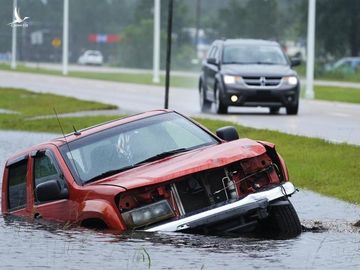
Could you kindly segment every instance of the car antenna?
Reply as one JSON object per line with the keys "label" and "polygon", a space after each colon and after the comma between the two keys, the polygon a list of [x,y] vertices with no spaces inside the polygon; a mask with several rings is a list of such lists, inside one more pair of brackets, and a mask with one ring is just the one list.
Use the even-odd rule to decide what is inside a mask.
{"label": "car antenna", "polygon": [[77,131],[74,125],[73,124],[74,135],[77,136],[81,135],[81,132]]}
{"label": "car antenna", "polygon": [[[64,131],[59,118],[56,110],[55,107],[53,109],[57,120],[63,136],[69,152],[71,156],[71,160],[72,164],[75,169],[77,174],[81,181],[82,181],[81,177],[79,173],[79,171],[75,162],[75,160],[73,156],[72,152],[70,148],[70,146],[64,133]],[[73,126],[75,133],[73,134],[77,135],[77,132],[74,126]]]}

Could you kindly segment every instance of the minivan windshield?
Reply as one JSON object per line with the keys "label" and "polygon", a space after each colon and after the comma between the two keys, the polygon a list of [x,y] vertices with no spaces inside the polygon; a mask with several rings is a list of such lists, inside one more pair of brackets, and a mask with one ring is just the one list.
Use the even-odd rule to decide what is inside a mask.
{"label": "minivan windshield", "polygon": [[219,143],[217,139],[195,124],[184,117],[174,112],[171,112],[145,118],[110,128],[87,136],[60,146],[60,150],[69,168],[79,184],[85,184],[122,171],[130,169],[145,163],[161,159],[165,157],[188,151],[208,145]]}
{"label": "minivan windshield", "polygon": [[273,45],[267,45],[245,44],[228,44],[230,45],[225,45],[223,53],[223,64],[257,64],[280,65],[288,65],[288,62],[283,52],[279,46]]}

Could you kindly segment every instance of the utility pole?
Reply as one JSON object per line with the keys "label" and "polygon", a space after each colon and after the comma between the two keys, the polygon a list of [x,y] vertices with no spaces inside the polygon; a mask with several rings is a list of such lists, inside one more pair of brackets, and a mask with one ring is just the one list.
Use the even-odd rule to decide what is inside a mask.
{"label": "utility pole", "polygon": [[173,7],[173,0],[167,0],[169,1],[168,8],[168,16],[167,35],[167,42],[166,61],[166,69],[165,88],[165,103],[164,108],[168,110],[169,96],[170,74],[171,56],[171,47],[172,31],[172,27]]}
{"label": "utility pole", "polygon": [[63,29],[62,52],[62,73],[63,75],[67,75],[68,73],[68,47],[69,25],[69,0],[64,0],[63,21]]}
{"label": "utility pole", "polygon": [[201,0],[197,0],[196,5],[196,16],[195,21],[196,19],[196,24],[195,41],[195,49],[197,55],[198,46],[199,42],[199,38],[200,22],[201,4]]}
{"label": "utility pole", "polygon": [[154,0],[154,27],[153,54],[153,80],[151,80],[155,83],[159,83],[160,81],[160,77],[159,73],[160,67],[160,9],[160,0]]}
{"label": "utility pole", "polygon": [[310,99],[314,99],[314,69],[315,47],[315,28],[316,6],[316,0],[307,0],[309,1],[308,10],[308,18],[307,41],[307,54],[306,77],[306,85],[305,98]]}
{"label": "utility pole", "polygon": [[[17,29],[16,25],[12,25],[12,46],[11,63],[11,69],[16,69],[16,61],[17,39]],[[15,19],[15,10],[17,7],[17,0],[13,0],[13,22]]]}

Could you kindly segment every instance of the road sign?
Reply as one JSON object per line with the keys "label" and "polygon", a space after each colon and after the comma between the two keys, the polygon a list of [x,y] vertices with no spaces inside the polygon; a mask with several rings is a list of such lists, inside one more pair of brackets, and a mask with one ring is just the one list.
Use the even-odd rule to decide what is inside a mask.
{"label": "road sign", "polygon": [[61,39],[57,38],[53,38],[55,39],[52,39],[51,43],[53,47],[57,48],[61,46]]}
{"label": "road sign", "polygon": [[43,32],[41,31],[35,31],[33,32],[32,32],[30,36],[31,44],[34,45],[39,45],[43,44]]}

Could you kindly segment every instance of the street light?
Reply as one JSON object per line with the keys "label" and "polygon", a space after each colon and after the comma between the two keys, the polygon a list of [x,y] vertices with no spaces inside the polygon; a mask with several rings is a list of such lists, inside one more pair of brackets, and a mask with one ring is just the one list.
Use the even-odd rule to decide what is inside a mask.
{"label": "street light", "polygon": [[173,7],[173,0],[169,0],[168,9],[168,16],[167,35],[167,42],[166,61],[166,68],[165,87],[165,101],[164,108],[168,110],[169,96],[170,74],[171,54],[171,47],[172,31],[172,27]]}
{"label": "street light", "polygon": [[306,85],[305,98],[309,99],[313,99],[314,97],[314,66],[315,44],[315,27],[316,5],[316,0],[309,0],[308,13],[307,47],[307,54],[306,77]]}
{"label": "street light", "polygon": [[153,54],[153,82],[155,83],[159,83],[160,81],[159,71],[160,67],[160,0],[154,0],[154,38],[153,45],[154,43]]}
{"label": "street light", "polygon": [[69,21],[69,2],[68,0],[64,0],[63,20],[63,35],[62,50],[63,48],[62,55],[62,73],[63,75],[67,75],[68,73],[68,49]]}
{"label": "street light", "polygon": [[[17,29],[16,25],[13,25],[12,28],[12,48],[11,65],[11,69],[16,69],[16,51],[17,47],[16,43],[17,39]],[[13,0],[13,22],[15,19],[15,10],[17,7],[17,0]]]}

